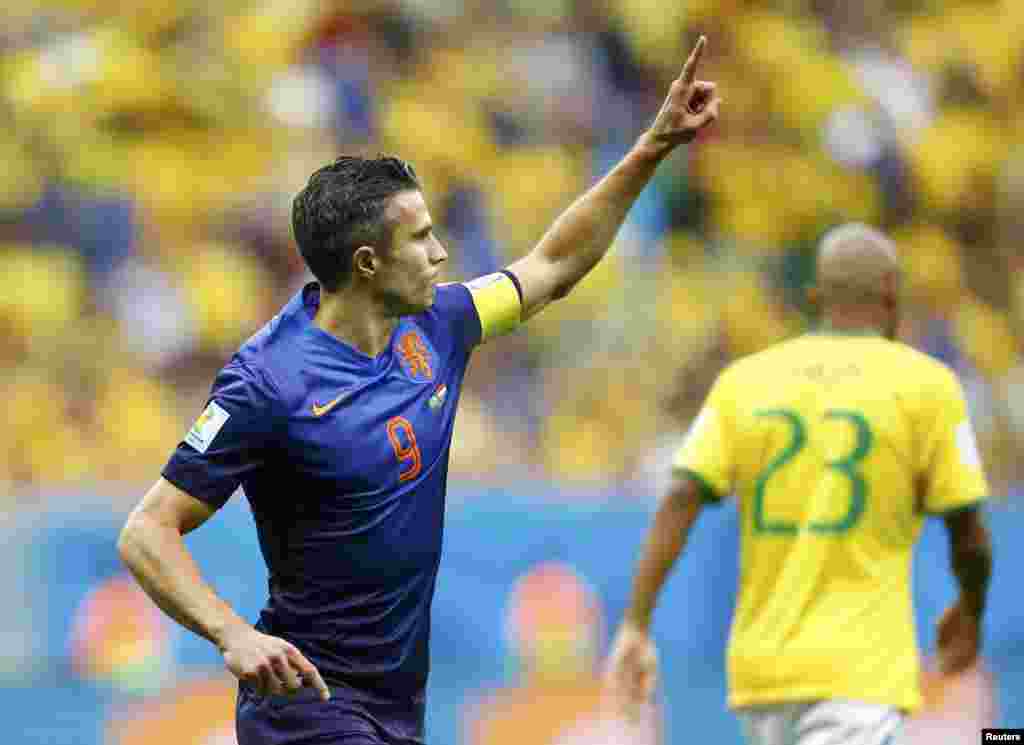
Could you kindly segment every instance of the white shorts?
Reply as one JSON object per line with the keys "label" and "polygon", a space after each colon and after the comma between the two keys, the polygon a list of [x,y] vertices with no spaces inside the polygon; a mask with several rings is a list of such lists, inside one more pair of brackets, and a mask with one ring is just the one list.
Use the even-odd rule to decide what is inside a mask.
{"label": "white shorts", "polygon": [[825,700],[751,707],[736,709],[748,745],[896,745],[900,743],[904,720],[904,713],[895,707],[847,700]]}

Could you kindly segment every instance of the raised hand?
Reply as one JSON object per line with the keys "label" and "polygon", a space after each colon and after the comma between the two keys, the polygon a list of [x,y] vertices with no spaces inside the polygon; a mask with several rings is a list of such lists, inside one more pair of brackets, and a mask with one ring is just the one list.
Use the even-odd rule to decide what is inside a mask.
{"label": "raised hand", "polygon": [[315,666],[293,645],[280,638],[264,634],[251,627],[241,627],[225,639],[222,649],[226,667],[235,677],[252,685],[261,696],[293,694],[305,686],[313,687],[324,701],[330,699],[330,692]]}
{"label": "raised hand", "polygon": [[682,143],[688,143],[694,139],[698,131],[716,120],[722,100],[717,94],[715,83],[695,79],[699,62],[706,44],[706,38],[702,35],[685,63],[679,76],[671,85],[666,99],[645,137],[662,147],[670,149]]}

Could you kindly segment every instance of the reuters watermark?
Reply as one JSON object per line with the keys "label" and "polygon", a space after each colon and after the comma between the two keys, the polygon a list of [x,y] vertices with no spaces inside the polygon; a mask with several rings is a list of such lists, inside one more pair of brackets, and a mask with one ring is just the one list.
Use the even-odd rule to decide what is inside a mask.
{"label": "reuters watermark", "polygon": [[1020,728],[1002,729],[990,729],[986,728],[981,731],[981,743],[1024,743],[1024,729]]}

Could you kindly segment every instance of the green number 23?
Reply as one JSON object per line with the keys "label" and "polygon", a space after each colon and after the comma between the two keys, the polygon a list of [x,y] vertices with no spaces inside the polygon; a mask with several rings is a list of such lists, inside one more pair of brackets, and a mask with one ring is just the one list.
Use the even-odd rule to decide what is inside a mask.
{"label": "green number 23", "polygon": [[872,449],[874,437],[871,428],[862,413],[853,410],[833,409],[827,410],[824,416],[825,420],[841,420],[849,422],[856,431],[856,444],[852,452],[844,457],[827,462],[827,467],[838,472],[848,479],[850,484],[849,506],[845,515],[836,521],[812,521],[805,526],[792,522],[780,520],[769,520],[765,514],[765,494],[768,483],[775,474],[800,453],[807,443],[807,428],[803,419],[795,412],[789,409],[765,409],[754,412],[756,417],[782,419],[790,426],[791,434],[787,446],[765,468],[756,480],[754,499],[754,534],[771,534],[792,535],[802,530],[820,534],[833,535],[845,533],[855,526],[864,512],[869,492],[868,484],[858,469],[859,464],[866,458]]}

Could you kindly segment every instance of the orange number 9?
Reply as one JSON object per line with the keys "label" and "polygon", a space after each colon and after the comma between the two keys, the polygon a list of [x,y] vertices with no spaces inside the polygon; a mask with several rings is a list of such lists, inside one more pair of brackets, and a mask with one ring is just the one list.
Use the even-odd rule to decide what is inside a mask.
{"label": "orange number 9", "polygon": [[[421,453],[418,447],[414,431],[410,422],[403,417],[397,416],[390,419],[387,423],[387,434],[396,456],[401,463],[408,463],[407,467],[399,473],[399,483],[413,479],[420,473],[422,465]],[[403,444],[402,440],[399,436],[399,432],[403,433],[407,444]]]}

